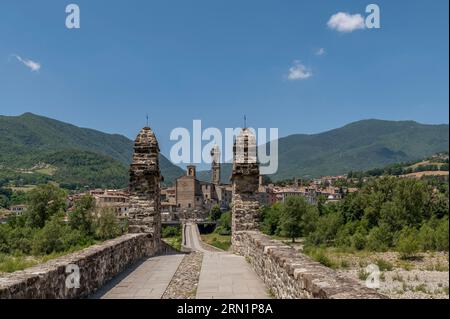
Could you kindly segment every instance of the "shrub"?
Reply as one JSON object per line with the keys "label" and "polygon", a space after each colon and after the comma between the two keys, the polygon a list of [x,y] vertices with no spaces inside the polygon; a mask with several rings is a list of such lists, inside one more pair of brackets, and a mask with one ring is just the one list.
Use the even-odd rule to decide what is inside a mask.
{"label": "shrub", "polygon": [[96,213],[97,217],[95,221],[95,234],[98,239],[104,240],[113,238],[119,236],[122,232],[122,228],[114,210],[107,208],[102,208]]}
{"label": "shrub", "polygon": [[418,242],[419,240],[421,250],[426,251],[431,250],[435,250],[436,248],[436,237],[435,230],[434,230],[430,227],[428,223],[424,223],[421,227],[418,234]]}
{"label": "shrub", "polygon": [[369,278],[370,272],[368,272],[364,269],[360,269],[358,272],[358,278],[363,281],[367,280],[368,276]]}
{"label": "shrub", "polygon": [[446,217],[441,220],[438,225],[435,232],[436,238],[436,249],[440,251],[448,251],[449,249],[449,222],[448,217]]}
{"label": "shrub", "polygon": [[180,236],[181,232],[179,227],[171,226],[166,226],[162,228],[162,236],[163,238],[174,237]]}
{"label": "shrub", "polygon": [[366,248],[369,250],[374,251],[386,251],[389,247],[390,239],[388,239],[392,236],[384,229],[379,227],[375,227],[371,229],[367,238]]}
{"label": "shrub", "polygon": [[378,266],[380,271],[391,271],[393,269],[393,265],[390,262],[383,259],[377,259],[376,261],[376,265]]}
{"label": "shrub", "polygon": [[210,212],[210,219],[213,221],[215,221],[219,220],[222,214],[222,212],[219,205],[217,205],[217,204],[213,206]]}
{"label": "shrub", "polygon": [[218,222],[218,224],[215,230],[215,232],[220,234],[223,235],[230,235],[231,233],[231,213],[229,212],[227,212],[222,214]]}
{"label": "shrub", "polygon": [[420,247],[419,242],[417,238],[417,230],[409,227],[405,227],[400,233],[398,238],[396,247],[399,253],[400,252],[402,258],[405,259],[414,257],[418,252]]}
{"label": "shrub", "polygon": [[365,248],[366,244],[366,236],[365,236],[360,232],[356,232],[351,238],[351,243],[352,247],[358,250],[362,250]]}
{"label": "shrub", "polygon": [[312,246],[308,246],[304,248],[304,253],[311,257],[314,260],[318,262],[327,267],[335,269],[338,268],[338,264],[328,256],[323,248],[316,248]]}

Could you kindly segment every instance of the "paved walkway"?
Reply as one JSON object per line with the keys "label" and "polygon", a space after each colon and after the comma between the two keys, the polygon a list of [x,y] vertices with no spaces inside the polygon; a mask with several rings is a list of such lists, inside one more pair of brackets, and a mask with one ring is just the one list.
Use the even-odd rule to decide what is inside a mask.
{"label": "paved walkway", "polygon": [[186,245],[194,250],[200,251],[204,253],[197,292],[196,299],[262,299],[269,298],[264,284],[246,261],[244,257],[235,255],[227,252],[221,252],[204,249],[201,245],[197,226],[194,224],[187,224],[185,229],[186,235]]}
{"label": "paved walkway", "polygon": [[133,266],[115,278],[92,296],[90,298],[99,299],[160,299],[164,293],[185,254],[176,254],[174,255],[168,255],[151,257]]}
{"label": "paved walkway", "polygon": [[[266,287],[243,257],[226,252],[205,249],[201,244],[197,224],[185,224],[186,246],[192,249],[203,253],[203,261],[196,295],[196,299],[261,299],[268,298]],[[163,295],[182,260],[185,255],[181,254],[174,254],[147,258],[124,271],[90,297],[96,299],[100,298],[109,299],[160,299]]]}

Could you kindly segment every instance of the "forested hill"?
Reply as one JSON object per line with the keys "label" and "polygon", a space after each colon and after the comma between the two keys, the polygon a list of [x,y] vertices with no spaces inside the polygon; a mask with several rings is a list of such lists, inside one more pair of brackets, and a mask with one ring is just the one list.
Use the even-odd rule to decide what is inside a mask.
{"label": "forested hill", "polygon": [[435,125],[426,125],[411,121],[362,120],[337,129],[318,134],[308,135],[293,135],[279,139],[279,169],[274,179],[290,178],[294,176],[301,177],[311,177],[343,174],[353,170],[366,170],[385,166],[389,164],[417,160],[441,152],[449,151],[449,124]]}
{"label": "forested hill", "polygon": [[[270,177],[274,181],[296,177],[303,178],[312,178],[321,176],[346,174],[350,171],[363,171],[378,168],[382,168],[390,164],[414,161],[428,157],[440,152],[447,152],[449,148],[449,124],[435,125],[426,125],[410,121],[363,120],[351,123],[343,127],[317,134],[300,134],[292,135],[279,139],[279,167],[278,172]],[[229,181],[231,173],[231,168],[229,164],[225,164],[222,176],[223,181]],[[208,180],[210,176],[210,171],[199,172],[201,179]]]}
{"label": "forested hill", "polygon": [[[27,173],[43,174],[42,178],[47,178],[60,182],[85,186],[125,187],[127,183],[128,167],[132,157],[133,147],[133,141],[121,135],[115,134],[108,134],[94,130],[79,127],[59,121],[30,113],[26,113],[20,116],[0,116],[0,164],[3,168],[3,174],[13,174],[17,168],[26,169],[35,168]],[[184,173],[178,166],[173,165],[168,159],[161,155],[160,160],[161,169],[167,183],[171,181]]]}

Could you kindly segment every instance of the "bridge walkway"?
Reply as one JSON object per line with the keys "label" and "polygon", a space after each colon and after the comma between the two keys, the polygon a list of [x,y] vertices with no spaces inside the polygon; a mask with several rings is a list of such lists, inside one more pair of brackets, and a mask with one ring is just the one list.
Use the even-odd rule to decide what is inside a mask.
{"label": "bridge walkway", "polygon": [[185,254],[174,254],[172,255],[166,255],[151,257],[144,260],[134,265],[116,277],[93,295],[90,299],[161,299]]}
{"label": "bridge walkway", "polygon": [[[186,239],[185,246],[192,250],[202,252],[203,257],[196,297],[198,299],[262,299],[269,298],[264,284],[243,257],[227,252],[203,248],[198,228],[195,223],[186,223],[185,232]],[[158,299],[162,297],[185,255],[181,254],[172,254],[152,257],[145,259],[130,267],[112,280],[90,297],[92,299]]]}
{"label": "bridge walkway", "polygon": [[193,223],[187,223],[185,228],[186,246],[193,250],[202,252],[204,254],[196,296],[197,299],[264,299],[269,298],[267,291],[263,283],[247,262],[244,257],[235,255],[231,253],[206,249],[201,245],[201,241],[197,225]]}

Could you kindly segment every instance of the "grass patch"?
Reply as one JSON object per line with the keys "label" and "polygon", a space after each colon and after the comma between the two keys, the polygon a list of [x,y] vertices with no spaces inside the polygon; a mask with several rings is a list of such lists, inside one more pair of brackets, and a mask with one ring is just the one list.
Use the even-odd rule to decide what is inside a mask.
{"label": "grass patch", "polygon": [[325,249],[321,248],[309,247],[305,247],[304,252],[306,254],[316,261],[327,267],[334,269],[335,269],[339,268],[340,264],[329,256],[326,251]]}
{"label": "grass patch", "polygon": [[380,271],[391,271],[393,268],[393,264],[388,261],[387,261],[383,259],[377,259],[375,263],[378,267],[379,267]]}
{"label": "grass patch", "polygon": [[350,264],[347,260],[343,259],[341,259],[340,262],[340,268],[346,269],[350,268]]}
{"label": "grass patch", "polygon": [[44,175],[53,176],[54,174],[57,170],[57,168],[55,167],[49,167],[47,168],[37,169],[33,172],[39,173]]}
{"label": "grass patch", "polygon": [[[67,251],[40,256],[36,256],[16,254],[13,255],[9,254],[0,254],[0,273],[10,273],[28,268],[48,261],[83,249],[91,245],[87,245],[85,246],[76,246]],[[96,243],[95,241],[92,245]]]}
{"label": "grass patch", "polygon": [[181,245],[182,243],[181,236],[174,236],[176,237],[171,237],[163,238],[162,240],[166,243],[173,248],[178,251],[181,251]]}
{"label": "grass patch", "polygon": [[414,291],[417,292],[428,293],[428,290],[426,285],[425,284],[421,284],[419,285],[415,287],[414,286]]}
{"label": "grass patch", "polygon": [[445,272],[449,271],[449,267],[448,264],[441,263],[437,263],[435,264],[431,264],[427,265],[426,270],[429,271],[434,271]]}
{"label": "grass patch", "polygon": [[8,187],[10,188],[15,192],[28,192],[35,188],[37,186],[33,185],[25,185],[21,187],[16,187],[12,186]]}
{"label": "grass patch", "polygon": [[207,234],[201,235],[201,237],[202,241],[210,245],[220,249],[226,251],[230,248],[231,244],[231,235],[221,235],[217,233],[209,233],[211,234]]}
{"label": "grass patch", "polygon": [[18,256],[6,255],[2,254],[1,256],[0,254],[0,272],[9,273],[31,267],[42,262],[40,258],[32,256]]}
{"label": "grass patch", "polygon": [[398,267],[403,269],[407,271],[409,271],[413,269],[415,267],[409,262],[404,260],[400,260],[397,265]]}
{"label": "grass patch", "polygon": [[370,272],[368,272],[364,269],[360,269],[358,272],[358,278],[363,281],[367,280],[367,279],[370,274]]}

